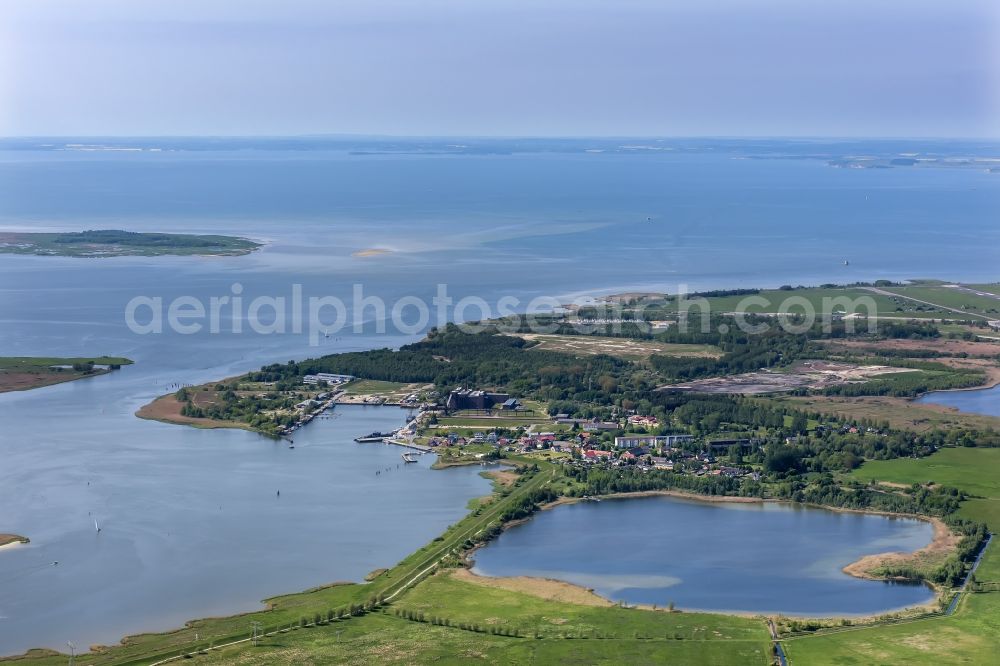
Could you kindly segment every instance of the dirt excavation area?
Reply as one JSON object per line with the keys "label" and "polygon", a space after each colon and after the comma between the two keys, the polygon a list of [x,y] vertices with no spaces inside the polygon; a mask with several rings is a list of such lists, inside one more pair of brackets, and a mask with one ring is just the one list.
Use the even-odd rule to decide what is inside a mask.
{"label": "dirt excavation area", "polygon": [[703,379],[663,386],[659,390],[683,391],[703,393],[753,395],[786,392],[802,388],[819,389],[841,384],[860,383],[882,375],[914,371],[910,368],[901,368],[878,365],[861,365],[821,360],[805,360],[781,372],[763,371]]}

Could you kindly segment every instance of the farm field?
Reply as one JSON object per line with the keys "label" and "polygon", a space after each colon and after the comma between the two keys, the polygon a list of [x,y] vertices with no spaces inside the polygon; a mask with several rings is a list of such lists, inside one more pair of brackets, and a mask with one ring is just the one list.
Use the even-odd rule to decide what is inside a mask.
{"label": "farm field", "polygon": [[[925,619],[906,623],[783,640],[790,663],[794,666],[818,664],[844,665],[881,664],[987,664],[1000,662],[1000,591],[966,594],[953,616]],[[976,496],[963,503],[958,515],[986,522],[994,533],[1000,530],[1000,449],[956,448],[942,450],[927,458],[867,462],[852,475],[861,480],[875,480],[905,484],[934,482],[958,487]],[[995,540],[985,555],[976,578],[983,582],[1000,582],[1000,548]]]}

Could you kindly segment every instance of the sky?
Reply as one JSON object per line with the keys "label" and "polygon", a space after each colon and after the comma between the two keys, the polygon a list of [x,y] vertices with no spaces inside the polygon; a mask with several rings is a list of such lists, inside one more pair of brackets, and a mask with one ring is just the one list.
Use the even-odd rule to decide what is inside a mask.
{"label": "sky", "polygon": [[275,0],[4,0],[0,5],[0,136],[257,135],[350,134],[461,136],[813,136],[1000,137],[1000,2],[994,0]]}

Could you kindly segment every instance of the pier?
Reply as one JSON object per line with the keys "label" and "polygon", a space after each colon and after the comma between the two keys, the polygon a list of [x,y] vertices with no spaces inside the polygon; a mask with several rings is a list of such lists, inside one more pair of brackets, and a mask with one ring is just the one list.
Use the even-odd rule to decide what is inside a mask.
{"label": "pier", "polygon": [[400,446],[419,451],[423,453],[433,453],[435,448],[416,444],[406,441],[397,439],[387,438],[384,443]]}

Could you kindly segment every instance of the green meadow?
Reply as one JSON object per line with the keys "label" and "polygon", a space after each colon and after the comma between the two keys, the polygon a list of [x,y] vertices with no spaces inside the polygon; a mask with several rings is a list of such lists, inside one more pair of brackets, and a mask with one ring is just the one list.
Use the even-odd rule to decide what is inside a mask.
{"label": "green meadow", "polygon": [[[1000,664],[1000,588],[1000,563],[1000,545],[994,538],[975,576],[991,591],[966,593],[952,616],[930,618],[890,625],[845,630],[841,632],[787,639],[782,642],[792,666],[829,664],[840,666],[882,664],[925,664],[929,666],[948,664]],[[957,448],[942,450],[927,458],[868,462],[853,474],[860,480],[910,484],[931,482],[958,487],[975,496],[962,504],[958,515],[986,522],[995,534],[1000,528],[1000,449]]]}

